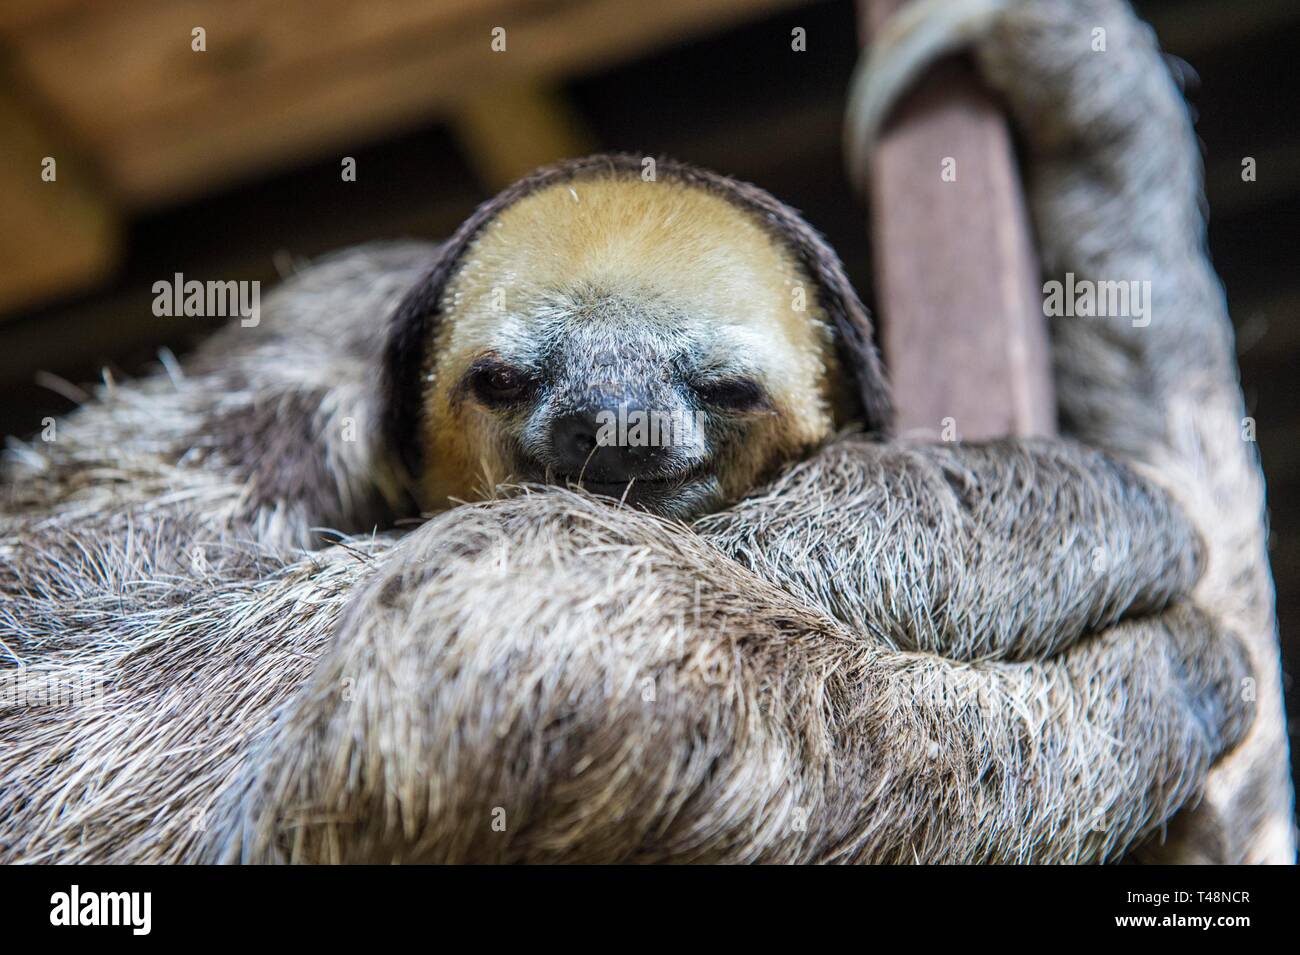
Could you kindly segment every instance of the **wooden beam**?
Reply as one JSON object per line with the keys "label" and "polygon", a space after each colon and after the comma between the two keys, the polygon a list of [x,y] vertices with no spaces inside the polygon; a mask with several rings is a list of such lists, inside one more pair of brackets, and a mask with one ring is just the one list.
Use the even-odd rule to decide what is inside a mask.
{"label": "wooden beam", "polygon": [[118,258],[120,237],[117,216],[75,150],[46,130],[37,109],[17,98],[15,84],[0,76],[0,139],[6,146],[0,153],[0,207],[3,211],[4,227],[0,229],[0,314],[32,303],[80,291],[107,275]]}
{"label": "wooden beam", "polygon": [[[950,418],[960,439],[1053,434],[1056,417],[1038,271],[1008,126],[994,98],[965,58],[950,58],[928,73],[900,102],[878,140],[868,175],[877,303],[881,318],[883,349],[898,409],[900,434],[939,438]],[[906,0],[860,0],[860,18],[870,35]]]}
{"label": "wooden beam", "polygon": [[[286,0],[272,5],[255,0],[137,0],[124,10],[113,4],[92,4],[77,16],[16,30],[5,38],[16,64],[94,152],[124,202],[136,207],[170,201],[320,152],[449,115],[467,96],[491,87],[523,83],[552,84],[569,75],[601,68],[677,41],[795,4],[801,0],[657,0],[649,4],[620,0],[447,0],[433,5],[424,0]],[[205,27],[207,52],[191,51],[191,29]],[[493,29],[505,28],[506,50],[492,49]]]}
{"label": "wooden beam", "polygon": [[489,193],[494,193],[542,165],[562,159],[582,156],[595,151],[595,139],[568,102],[561,94],[538,84],[523,83],[496,87],[467,99],[456,111],[452,125],[481,183]]}

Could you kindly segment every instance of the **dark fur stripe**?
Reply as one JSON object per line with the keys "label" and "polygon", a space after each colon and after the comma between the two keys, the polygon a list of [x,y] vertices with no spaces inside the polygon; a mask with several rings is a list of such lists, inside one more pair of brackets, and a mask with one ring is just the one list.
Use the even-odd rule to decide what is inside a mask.
{"label": "dark fur stripe", "polygon": [[[422,378],[429,364],[427,349],[437,333],[442,293],[482,228],[513,203],[532,193],[561,182],[604,175],[640,176],[643,157],[630,154],[601,154],[544,167],[481,204],[440,249],[439,257],[429,273],[407,296],[392,317],[384,363],[385,427],[389,444],[412,475],[421,470]],[[794,210],[759,187],[664,158],[655,160],[659,177],[690,184],[724,198],[759,218],[771,233],[788,246],[819,289],[820,301],[836,330],[841,363],[855,380],[864,424],[870,430],[885,435],[892,430],[893,412],[869,314],[853,288],[837,255],[821,235]]]}

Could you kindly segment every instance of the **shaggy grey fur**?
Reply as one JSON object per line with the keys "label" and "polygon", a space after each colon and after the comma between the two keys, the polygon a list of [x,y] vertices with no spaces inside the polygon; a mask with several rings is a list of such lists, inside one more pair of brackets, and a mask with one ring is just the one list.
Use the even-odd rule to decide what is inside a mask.
{"label": "shaggy grey fur", "polygon": [[[418,527],[321,545],[321,525],[360,535],[406,509],[376,427],[384,412],[373,386],[382,322],[432,259],[433,247],[414,243],[356,249],[295,277],[267,301],[259,329],[229,328],[185,364],[139,383],[112,385],[59,425],[57,441],[10,448],[0,529],[0,640],[24,667],[1,670],[4,701],[63,679],[92,684],[101,699],[81,706],[25,705],[0,711],[0,859],[33,861],[358,860],[1081,861],[1117,858],[1154,833],[1200,792],[1211,764],[1245,735],[1255,708],[1240,688],[1254,665],[1261,715],[1246,742],[1277,731],[1276,657],[1253,630],[1268,618],[1257,468],[1235,435],[1240,408],[1220,299],[1195,297],[1142,331],[1083,321],[1056,330],[1063,413],[1083,438],[1137,460],[1186,502],[1207,544],[1205,575],[1187,602],[1198,567],[1192,532],[1162,491],[1104,455],[1064,442],[933,448],[842,440],[732,512],[690,528],[551,488],[449,511]],[[1071,117],[1076,178],[1035,178],[1034,196],[1050,264],[1079,261],[1111,277],[1106,243],[1125,233],[1120,200],[1134,159],[1106,151],[1118,132],[1104,125],[1090,146],[1087,123],[1172,123],[1148,146],[1180,169],[1189,162],[1187,120],[1147,38],[1121,6],[1044,3],[1011,16],[982,52],[1020,110],[1025,75],[1063,98],[1051,114]],[[1274,763],[1259,761],[1254,793],[1216,851],[1233,860],[1285,852]],[[1060,50],[1102,12],[1127,79],[1121,90]],[[1148,233],[1152,245],[1177,244],[1196,212],[1185,209]],[[819,578],[805,556],[841,568],[856,552],[866,565],[837,581]],[[1214,279],[1200,253],[1160,264]],[[1060,200],[1098,169],[1089,207]],[[1161,196],[1180,208],[1195,201],[1195,177]],[[1016,519],[1034,521],[1034,547],[1014,548]],[[1246,627],[1249,660],[1223,623]],[[1083,112],[1115,90],[1100,119]]]}
{"label": "shaggy grey fur", "polygon": [[877,643],[962,659],[1042,659],[1127,616],[1157,612],[1190,591],[1200,574],[1200,545],[1193,530],[1164,494],[1106,455],[1064,441],[1003,441],[980,445],[897,445],[847,437],[791,470],[765,490],[723,512],[700,520],[695,526],[726,554]]}
{"label": "shaggy grey fur", "polygon": [[[1205,212],[1200,154],[1185,104],[1162,59],[1151,30],[1120,0],[1054,0],[1014,5],[977,49],[985,74],[1006,98],[1028,150],[1029,193],[1046,277],[1061,280],[1067,271],[1090,280],[1138,279],[1152,281],[1151,325],[1137,328],[1127,319],[1052,319],[1056,385],[1062,421],[1079,439],[1143,465],[1181,500],[1207,545],[1208,565],[1193,597],[1241,635],[1252,659],[1257,718],[1247,741],[1212,773],[1196,816],[1182,820],[1163,857],[1171,861],[1286,862],[1296,860],[1296,840],[1272,580],[1267,558],[1264,486],[1255,444],[1243,434],[1245,415],[1223,290],[1205,251]],[[1106,29],[1107,53],[1093,53],[1089,39],[1098,25]]]}
{"label": "shaggy grey fur", "polygon": [[972,665],[888,650],[803,606],[780,587],[737,568],[704,541],[650,515],[612,509],[562,491],[446,512],[403,540],[346,611],[326,656],[214,811],[213,857],[234,860],[628,862],[689,861],[1067,861],[1113,857],[1190,796],[1215,753],[1243,731],[1251,713],[1236,688],[1244,672],[1239,651],[1190,608],[1118,627],[1052,663]]}

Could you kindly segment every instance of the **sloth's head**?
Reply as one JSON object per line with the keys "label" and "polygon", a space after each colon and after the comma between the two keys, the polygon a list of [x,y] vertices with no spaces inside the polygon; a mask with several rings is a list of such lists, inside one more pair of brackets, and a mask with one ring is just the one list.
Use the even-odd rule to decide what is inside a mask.
{"label": "sloth's head", "polygon": [[416,478],[426,507],[485,496],[498,483],[528,481],[576,485],[663,514],[686,518],[744,494],[777,465],[798,457],[853,417],[880,431],[888,426],[889,407],[867,319],[833,252],[794,212],[757,188],[662,160],[647,181],[640,158],[605,155],[542,170],[481,207],[444,249],[442,260],[399,309],[388,351],[389,433]]}

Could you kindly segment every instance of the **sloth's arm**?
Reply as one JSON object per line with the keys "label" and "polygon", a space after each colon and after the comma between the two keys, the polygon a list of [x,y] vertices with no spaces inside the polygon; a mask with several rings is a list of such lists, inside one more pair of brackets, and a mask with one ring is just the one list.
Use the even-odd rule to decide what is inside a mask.
{"label": "sloth's arm", "polygon": [[1055,653],[1084,635],[1115,624],[1124,617],[1157,611],[1191,590],[1199,576],[1201,545],[1186,519],[1164,492],[1106,454],[1068,441],[1033,440],[967,445],[881,444],[850,437],[834,443],[734,507],[696,522],[696,529],[727,555],[859,633],[900,649],[923,650],[956,659],[1034,659]]}
{"label": "sloth's arm", "polygon": [[1248,739],[1208,778],[1205,799],[1195,811],[1199,845],[1184,844],[1171,857],[1237,862],[1291,862],[1297,851],[1272,580],[1267,557],[1265,485],[1240,386],[1232,329],[1223,289],[1207,254],[1201,156],[1188,109],[1162,58],[1154,35],[1123,0],[1034,0],[1008,4],[974,45],[985,78],[1001,95],[1018,127],[1045,279],[1118,284],[1145,297],[1145,312],[1090,318],[1065,315],[1052,319],[1056,390],[1063,429],[1091,445],[1146,464],[1181,502],[1206,545],[1206,569],[1193,594],[1198,605],[1228,621],[1249,652],[1255,676],[1259,718]]}
{"label": "sloth's arm", "polygon": [[1238,645],[1186,606],[1120,625],[1045,662],[965,664],[872,645],[721,555],[708,544],[643,514],[613,509],[562,491],[447,511],[407,537],[356,595],[315,672],[212,813],[202,848],[207,857],[246,860],[621,862],[682,861],[1089,861],[1116,857],[1195,794],[1212,761],[1239,738],[1251,714],[1237,687],[1247,672]]}
{"label": "sloth's arm", "polygon": [[[1122,624],[1043,662],[966,664],[871,645],[679,528],[556,490],[447,512],[400,541],[356,541],[287,562],[243,540],[215,541],[184,520],[39,527],[0,554],[0,633],[28,664],[17,679],[73,678],[105,693],[101,706],[11,708],[5,712],[0,777],[18,782],[0,790],[0,858],[103,862],[211,859],[633,861],[1081,861],[1115,857],[1193,795],[1213,759],[1239,737],[1250,710],[1236,689],[1247,671],[1233,641],[1186,607]],[[177,562],[203,540],[202,562]],[[47,794],[58,793],[64,810],[51,816]]]}

